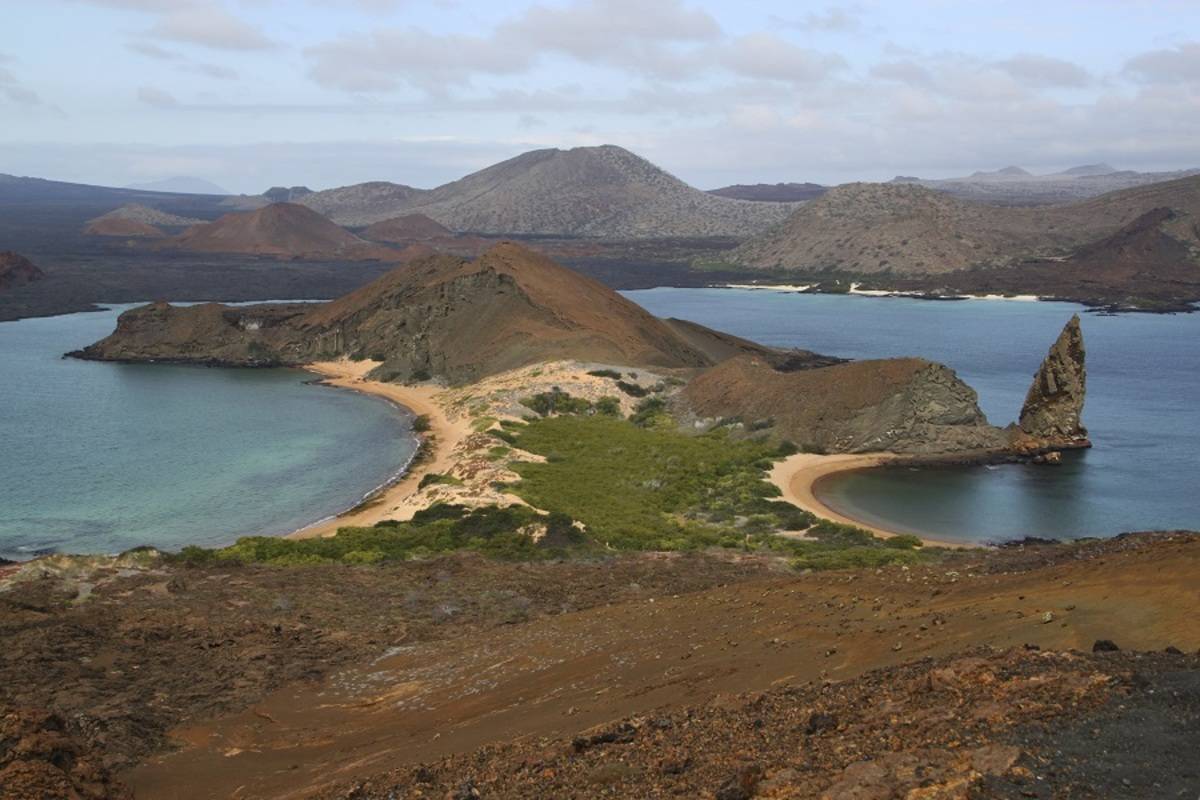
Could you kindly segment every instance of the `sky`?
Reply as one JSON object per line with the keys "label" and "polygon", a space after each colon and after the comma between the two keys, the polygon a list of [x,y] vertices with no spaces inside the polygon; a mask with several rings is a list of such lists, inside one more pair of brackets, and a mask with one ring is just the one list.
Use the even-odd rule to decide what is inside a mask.
{"label": "sky", "polygon": [[754,182],[886,180],[897,174],[942,178],[1015,164],[1040,173],[1097,161],[1128,169],[1167,170],[1200,166],[1200,0],[887,0],[834,3],[787,0],[546,0],[539,2],[418,0],[0,0],[0,172],[117,186],[183,175],[200,177],[237,192],[257,193],[275,184],[320,188],[381,179],[428,188],[533,148],[623,145],[699,188]]}

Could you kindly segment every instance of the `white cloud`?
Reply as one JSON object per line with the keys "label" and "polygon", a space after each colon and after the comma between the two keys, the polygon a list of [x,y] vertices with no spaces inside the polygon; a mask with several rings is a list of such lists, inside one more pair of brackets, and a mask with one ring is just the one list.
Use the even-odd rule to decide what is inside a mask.
{"label": "white cloud", "polygon": [[861,30],[864,26],[857,8],[830,7],[822,12],[811,12],[799,19],[789,19],[776,16],[771,16],[771,21],[775,26],[789,27],[807,31],[837,33],[847,33]]}
{"label": "white cloud", "polygon": [[1008,74],[1025,86],[1037,88],[1050,87],[1083,88],[1092,83],[1093,79],[1088,71],[1076,64],[1057,58],[1029,54],[1025,54],[997,62],[995,66]]}
{"label": "white cloud", "polygon": [[1138,80],[1148,83],[1167,83],[1179,81],[1194,83],[1200,83],[1200,42],[1186,42],[1173,48],[1150,51],[1129,60],[1125,66],[1125,72]]}

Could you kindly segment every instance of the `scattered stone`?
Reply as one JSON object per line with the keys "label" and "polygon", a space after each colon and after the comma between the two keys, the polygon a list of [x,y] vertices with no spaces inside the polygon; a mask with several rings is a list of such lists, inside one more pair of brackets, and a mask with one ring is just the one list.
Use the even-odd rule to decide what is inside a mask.
{"label": "scattered stone", "polygon": [[816,712],[811,715],[807,723],[805,730],[806,735],[812,736],[825,731],[836,729],[838,724],[836,717],[828,713]]}
{"label": "scattered stone", "polygon": [[1051,611],[1047,611],[1042,614],[1041,620],[1041,624],[1048,624],[1054,621],[1054,616]]}
{"label": "scattered stone", "polygon": [[723,783],[715,793],[715,800],[749,800],[754,794],[763,774],[761,767],[754,765],[741,767],[737,772]]}

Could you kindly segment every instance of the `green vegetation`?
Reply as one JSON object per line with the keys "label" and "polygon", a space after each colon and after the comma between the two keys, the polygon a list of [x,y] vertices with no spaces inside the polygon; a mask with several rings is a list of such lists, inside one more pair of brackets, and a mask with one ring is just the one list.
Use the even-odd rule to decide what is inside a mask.
{"label": "green vegetation", "polygon": [[584,414],[591,410],[592,405],[588,400],[574,397],[556,386],[549,391],[525,398],[519,402],[541,416],[549,416],[559,414]]}
{"label": "green vegetation", "polygon": [[431,485],[462,485],[463,481],[453,476],[432,472],[424,475],[418,485],[419,490]]}
{"label": "green vegetation", "polygon": [[621,380],[617,382],[617,388],[626,394],[632,397],[639,398],[645,397],[650,392],[639,385]]}
{"label": "green vegetation", "polygon": [[429,415],[422,414],[415,417],[412,423],[412,429],[414,432],[423,433],[431,430],[431,421]]}
{"label": "green vegetation", "polygon": [[621,372],[609,369],[598,369],[587,372],[587,374],[591,376],[619,380],[622,376]]}
{"label": "green vegetation", "polygon": [[[171,558],[186,564],[371,565],[456,551],[474,551],[493,558],[527,560],[619,550],[689,550],[716,547],[775,554],[789,559],[796,569],[852,568],[914,563],[930,557],[916,537],[900,536],[882,540],[859,528],[826,521],[777,498],[779,490],[764,478],[776,460],[797,451],[794,445],[733,438],[725,428],[694,436],[678,429],[660,398],[645,398],[629,420],[621,419],[618,399],[605,397],[593,404],[557,390],[530,398],[529,407],[545,408],[547,415],[528,423],[505,421],[487,432],[503,442],[488,449],[489,459],[513,458],[516,449],[544,457],[544,462],[517,461],[511,465],[522,480],[496,488],[516,493],[533,506],[469,508],[441,503],[419,512],[408,522],[384,521],[373,527],[344,527],[334,537],[297,540],[250,536],[219,550],[189,547]],[[427,473],[419,486],[461,484],[449,474]]]}
{"label": "green vegetation", "polygon": [[[569,518],[562,515],[543,516],[526,507],[488,507],[472,510],[452,505],[436,505],[415,515],[411,522],[382,522],[373,527],[347,527],[339,529],[336,536],[297,540],[271,537],[245,537],[228,547],[211,549],[189,546],[169,559],[188,565],[239,564],[262,563],[281,566],[321,564],[367,565],[466,550],[501,559],[530,560],[565,556],[570,551],[586,548],[586,540]],[[544,529],[545,535],[536,543],[528,532],[533,526]]]}
{"label": "green vegetation", "polygon": [[[915,536],[880,540],[864,530],[823,520],[788,503],[774,499],[780,492],[764,479],[775,460],[796,449],[788,444],[784,449],[761,442],[731,439],[723,430],[693,437],[672,427],[639,426],[630,421],[609,418],[562,416],[534,421],[517,435],[518,448],[546,457],[546,463],[517,462],[513,467],[523,479],[508,488],[533,505],[581,521],[592,539],[612,549],[682,550],[714,546],[766,551],[792,556],[798,569],[916,562],[923,557]],[[804,531],[805,540],[779,536],[778,531]],[[649,406],[644,414],[664,413]]]}

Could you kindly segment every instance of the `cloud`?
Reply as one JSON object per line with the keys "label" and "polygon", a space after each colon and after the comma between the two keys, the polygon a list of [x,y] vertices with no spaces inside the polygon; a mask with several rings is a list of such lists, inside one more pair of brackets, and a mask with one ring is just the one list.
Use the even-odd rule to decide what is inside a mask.
{"label": "cloud", "polygon": [[859,31],[864,27],[857,10],[840,7],[830,7],[821,13],[812,12],[797,20],[784,18],[772,15],[770,19],[773,25],[781,27],[788,27],[811,32],[844,33]]}
{"label": "cloud", "polygon": [[1162,49],[1146,52],[1131,59],[1125,64],[1124,72],[1139,81],[1146,83],[1164,83],[1179,82],[1200,83],[1200,42],[1187,42],[1170,49]]}
{"label": "cloud", "polygon": [[726,46],[721,55],[721,62],[734,73],[747,77],[786,81],[796,83],[810,83],[822,80],[848,65],[841,56],[825,54],[796,45],[769,33],[756,33],[739,37]]}
{"label": "cloud", "polygon": [[420,87],[439,94],[446,86],[468,84],[472,76],[480,72],[491,74],[511,74],[525,71],[531,63],[531,55],[510,51],[491,39],[465,35],[434,35],[416,28],[379,30],[369,35],[351,35],[306,49],[305,54],[310,60],[310,76],[321,86],[355,92],[365,92],[394,89],[405,84]]}
{"label": "cloud", "polygon": [[1089,72],[1078,65],[1058,58],[1027,54],[996,62],[995,66],[1008,74],[1025,86],[1039,88],[1082,88],[1091,84],[1093,79]]}
{"label": "cloud", "polygon": [[175,97],[169,93],[152,87],[148,87],[142,86],[137,91],[137,97],[139,101],[151,107],[159,109],[173,108],[178,106],[179,104]]}
{"label": "cloud", "polygon": [[233,80],[239,77],[238,71],[219,65],[208,63],[195,63],[185,67],[186,70],[212,78],[222,80]]}
{"label": "cloud", "polygon": [[215,6],[193,6],[185,4],[175,8],[158,19],[146,33],[151,37],[222,50],[241,51],[269,49],[276,46],[259,29]]}

